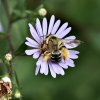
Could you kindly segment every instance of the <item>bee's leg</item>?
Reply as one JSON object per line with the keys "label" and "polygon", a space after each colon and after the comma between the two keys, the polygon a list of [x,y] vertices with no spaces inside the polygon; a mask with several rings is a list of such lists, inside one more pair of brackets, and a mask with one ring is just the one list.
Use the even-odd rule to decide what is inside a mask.
{"label": "bee's leg", "polygon": [[44,61],[49,61],[47,60],[51,57],[51,53],[47,51],[46,52],[45,51],[43,55]]}
{"label": "bee's leg", "polygon": [[65,60],[69,58],[69,52],[67,48],[63,47],[60,51],[63,58]]}

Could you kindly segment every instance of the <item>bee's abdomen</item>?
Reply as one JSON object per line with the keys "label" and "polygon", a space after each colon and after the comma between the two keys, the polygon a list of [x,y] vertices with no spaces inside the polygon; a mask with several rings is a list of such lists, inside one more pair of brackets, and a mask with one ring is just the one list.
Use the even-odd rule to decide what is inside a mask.
{"label": "bee's abdomen", "polygon": [[54,51],[51,56],[51,61],[53,62],[57,62],[61,61],[61,53],[58,51]]}

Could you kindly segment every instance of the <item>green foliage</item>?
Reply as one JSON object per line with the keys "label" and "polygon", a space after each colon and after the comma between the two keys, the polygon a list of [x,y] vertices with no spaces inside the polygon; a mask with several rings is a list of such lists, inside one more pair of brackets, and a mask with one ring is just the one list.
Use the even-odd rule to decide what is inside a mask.
{"label": "green foliage", "polygon": [[45,4],[47,8],[48,8],[50,12],[54,14],[55,13],[60,15],[61,13],[62,17],[64,14],[64,18],[68,18],[70,21],[74,21],[77,24],[81,26],[79,27],[90,28],[100,28],[97,26],[100,26],[100,9],[99,11],[100,7],[100,1],[98,0],[74,0],[75,1],[69,0],[50,0],[48,3],[48,0],[46,0]]}
{"label": "green foliage", "polygon": [[1,36],[0,41],[0,58],[2,58],[9,50],[8,42],[7,37],[6,39],[4,33],[2,33],[4,34],[0,33],[0,38]]}
{"label": "green foliage", "polygon": [[2,23],[3,27],[3,28],[5,31],[6,33],[8,26],[8,19],[6,11],[2,2],[1,1],[1,0],[0,1],[0,14],[1,12],[0,17],[0,22]]}
{"label": "green foliage", "polygon": [[[20,86],[22,95],[22,100],[100,100],[100,77],[99,79],[100,73],[100,0],[47,0],[43,1],[29,0],[0,0],[0,22],[1,22],[3,26],[4,32],[0,32],[0,76],[4,75],[4,71],[7,71],[6,66],[3,61],[4,59],[5,54],[9,52],[13,49],[14,49],[13,53],[14,59],[13,57],[12,65],[14,68],[18,76]],[[48,14],[47,16],[48,20],[53,13],[58,19],[59,17],[62,21],[62,23],[68,21],[70,26],[72,26],[72,34],[76,35],[80,40],[84,41],[85,42],[76,49],[80,51],[79,58],[79,59],[75,61],[76,67],[65,70],[66,74],[63,77],[58,75],[56,79],[53,79],[50,74],[46,76],[40,74],[37,76],[35,76],[36,60],[29,56],[26,56],[24,52],[28,48],[25,44],[25,38],[29,35],[29,31],[28,22],[32,23],[34,26],[35,20],[37,17],[41,19],[42,19],[42,17],[38,15],[38,9],[39,9],[44,6],[41,4],[44,3],[44,4],[47,9]],[[9,20],[9,15],[7,12],[7,5],[5,5],[5,1],[7,2],[11,18]],[[10,43],[8,38],[10,35]],[[12,45],[12,49],[10,45]],[[11,29],[9,27],[10,25]]]}
{"label": "green foliage", "polygon": [[11,33],[13,46],[15,49],[16,51],[18,49],[20,45],[24,42],[28,32],[27,31],[28,25],[26,20],[24,19],[25,20],[20,20],[14,23],[13,24],[12,30]]}

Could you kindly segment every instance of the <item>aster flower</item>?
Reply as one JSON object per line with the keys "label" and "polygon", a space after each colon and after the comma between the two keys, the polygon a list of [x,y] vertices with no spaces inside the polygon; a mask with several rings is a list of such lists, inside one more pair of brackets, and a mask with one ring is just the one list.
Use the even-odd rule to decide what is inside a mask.
{"label": "aster flower", "polygon": [[[24,52],[28,55],[32,55],[34,59],[38,59],[38,61],[36,63],[36,69],[35,74],[37,75],[39,71],[42,74],[48,75],[50,69],[50,72],[52,76],[52,77],[56,78],[56,74],[60,74],[63,75],[65,74],[64,69],[66,69],[69,67],[67,66],[74,67],[75,65],[73,59],[77,59],[78,57],[79,52],[75,50],[70,50],[78,46],[78,44],[73,42],[72,41],[72,40],[76,42],[79,42],[77,41],[75,36],[70,36],[66,37],[67,34],[71,31],[71,27],[68,27],[68,23],[67,22],[65,23],[60,27],[60,25],[61,21],[59,20],[58,19],[55,23],[55,17],[56,16],[52,15],[50,21],[48,25],[47,20],[48,19],[44,18],[43,17],[42,26],[39,19],[37,17],[36,21],[35,28],[29,23],[30,32],[33,38],[34,39],[32,39],[28,37],[26,37],[27,42],[25,42],[26,45],[32,48]],[[51,61],[51,59],[50,57],[47,61],[45,60],[44,59],[43,53],[45,52],[41,52],[41,48],[42,48],[45,42],[44,42],[49,35],[52,35],[58,38],[63,40],[62,42],[64,47],[66,48],[67,52],[68,55],[64,55],[68,58],[67,59],[63,59],[63,56],[59,62],[58,61],[56,62]]]}

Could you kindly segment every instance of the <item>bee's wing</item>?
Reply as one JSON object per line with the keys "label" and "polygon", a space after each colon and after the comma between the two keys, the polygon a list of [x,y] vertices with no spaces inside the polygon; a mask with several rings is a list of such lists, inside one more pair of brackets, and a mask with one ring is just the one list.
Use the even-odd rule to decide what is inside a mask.
{"label": "bee's wing", "polygon": [[78,46],[81,42],[80,40],[70,39],[63,39],[62,41],[67,48],[74,48]]}

